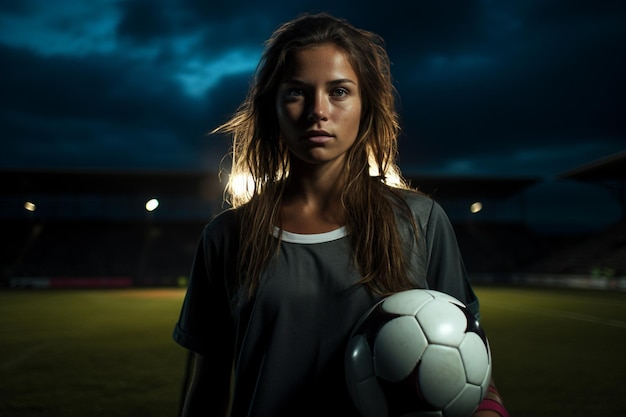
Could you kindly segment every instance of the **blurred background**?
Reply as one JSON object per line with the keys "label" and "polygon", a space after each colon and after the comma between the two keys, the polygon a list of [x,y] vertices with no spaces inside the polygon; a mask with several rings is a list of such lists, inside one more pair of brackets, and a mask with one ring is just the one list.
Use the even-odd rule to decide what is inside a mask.
{"label": "blurred background", "polygon": [[245,95],[265,41],[279,24],[305,11],[328,11],[383,36],[391,59],[403,129],[400,141],[400,167],[413,184],[442,203],[455,224],[468,267],[476,279],[508,279],[515,273],[594,275],[615,277],[624,274],[624,214],[625,88],[626,5],[619,1],[427,1],[379,3],[355,2],[242,2],[99,0],[93,2],[27,0],[0,4],[0,74],[2,131],[0,217],[3,226],[2,285],[93,285],[77,278],[97,278],[100,285],[175,285],[185,280],[200,227],[222,208],[222,191],[228,176],[228,138],[206,134],[230,116]]}
{"label": "blurred background", "polygon": [[[227,207],[223,200],[224,189],[217,172],[157,172],[19,171],[2,171],[3,188],[1,220],[3,233],[2,284],[4,288],[72,288],[153,286],[184,287],[202,228],[212,216]],[[522,283],[626,290],[626,223],[624,219],[624,177],[626,154],[617,154],[613,158],[580,168],[549,184],[535,178],[500,178],[440,176],[411,178],[412,183],[431,195],[444,206],[453,222],[470,277],[476,283]],[[593,198],[595,193],[607,200],[603,204]],[[545,195],[543,188],[557,191]]]}

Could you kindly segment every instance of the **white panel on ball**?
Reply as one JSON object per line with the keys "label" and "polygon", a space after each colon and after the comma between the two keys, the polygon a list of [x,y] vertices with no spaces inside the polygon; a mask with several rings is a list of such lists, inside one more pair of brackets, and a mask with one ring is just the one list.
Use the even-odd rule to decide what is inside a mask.
{"label": "white panel on ball", "polygon": [[489,373],[487,370],[489,369],[489,358],[488,351],[484,348],[485,344],[478,334],[474,333],[467,333],[464,339],[458,348],[465,366],[467,382],[477,385],[481,385]]}
{"label": "white panel on ball", "polygon": [[388,381],[397,382],[407,377],[413,370],[427,346],[427,341],[423,334],[419,325],[413,316],[403,316],[394,319],[384,325],[381,329],[376,339],[374,347],[374,359],[376,375]]}
{"label": "white panel on ball", "polygon": [[[457,306],[446,301],[435,299],[428,303],[421,309],[418,312],[416,316],[421,325],[428,340],[431,343],[441,344],[455,347],[459,345],[463,338],[465,329],[467,328],[467,320],[465,315]],[[446,318],[446,321],[441,320],[442,316]]]}
{"label": "white panel on ball", "polygon": [[458,305],[462,307],[466,307],[465,304],[456,298],[446,293],[441,292],[433,290],[421,290],[430,294],[435,298],[439,300],[447,301],[454,304]]}
{"label": "white panel on ball", "polygon": [[406,291],[394,294],[385,299],[382,306],[385,311],[394,313],[395,314],[414,316],[424,304],[434,299],[433,295],[426,291],[422,290],[408,290]]}
{"label": "white panel on ball", "polygon": [[461,393],[444,408],[444,416],[461,416],[466,417],[469,415],[467,410],[472,410],[476,408],[476,405],[482,400],[482,393],[480,387],[467,384]]}
{"label": "white panel on ball", "polygon": [[422,393],[429,403],[438,408],[442,408],[455,398],[466,384],[465,374],[462,361],[459,353],[457,349],[452,347],[437,345],[429,345],[422,357],[419,372],[419,384],[422,389]]}

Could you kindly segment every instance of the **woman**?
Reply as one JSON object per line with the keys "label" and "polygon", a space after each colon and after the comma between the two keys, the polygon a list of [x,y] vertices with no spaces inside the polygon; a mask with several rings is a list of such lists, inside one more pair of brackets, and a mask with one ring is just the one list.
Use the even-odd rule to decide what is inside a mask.
{"label": "woman", "polygon": [[[410,288],[431,288],[446,292],[464,301],[478,318],[478,302],[469,284],[451,225],[441,207],[428,198],[408,188],[401,179],[393,186],[388,184],[397,169],[395,164],[398,123],[388,58],[380,37],[325,14],[303,16],[281,26],[269,40],[248,96],[231,120],[216,130],[234,135],[232,178],[243,173],[252,179],[246,198],[232,194],[233,208],[215,217],[206,228],[199,244],[184,305],[174,335],[177,342],[194,353],[194,367],[183,410],[184,416],[358,416],[345,387],[343,356],[349,334],[358,319],[382,296]],[[493,410],[477,411],[476,416],[498,416]]]}

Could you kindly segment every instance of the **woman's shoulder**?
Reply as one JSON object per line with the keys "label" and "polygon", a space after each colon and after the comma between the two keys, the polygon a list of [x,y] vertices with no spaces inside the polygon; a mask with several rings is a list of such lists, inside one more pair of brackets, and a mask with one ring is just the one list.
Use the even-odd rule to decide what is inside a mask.
{"label": "woman's shoulder", "polygon": [[395,194],[399,196],[411,209],[413,211],[430,211],[438,203],[428,195],[420,191],[415,189],[402,188],[400,189],[394,189]]}
{"label": "woman's shoulder", "polygon": [[236,229],[238,225],[237,218],[238,213],[238,209],[231,208],[227,208],[213,216],[205,226],[204,230],[205,234],[225,233],[229,233]]}
{"label": "woman's shoulder", "polygon": [[412,189],[395,189],[396,195],[400,197],[406,204],[413,216],[420,224],[424,225],[438,220],[447,218],[447,215],[442,206],[432,197],[418,190]]}

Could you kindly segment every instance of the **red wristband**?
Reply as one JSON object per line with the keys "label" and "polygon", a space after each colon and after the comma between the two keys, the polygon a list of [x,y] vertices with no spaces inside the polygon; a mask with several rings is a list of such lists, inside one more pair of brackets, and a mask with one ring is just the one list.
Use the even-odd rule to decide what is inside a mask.
{"label": "red wristband", "polygon": [[483,411],[488,410],[496,412],[503,417],[510,417],[505,407],[500,403],[494,400],[488,398],[484,398],[481,402],[478,407],[474,412]]}

